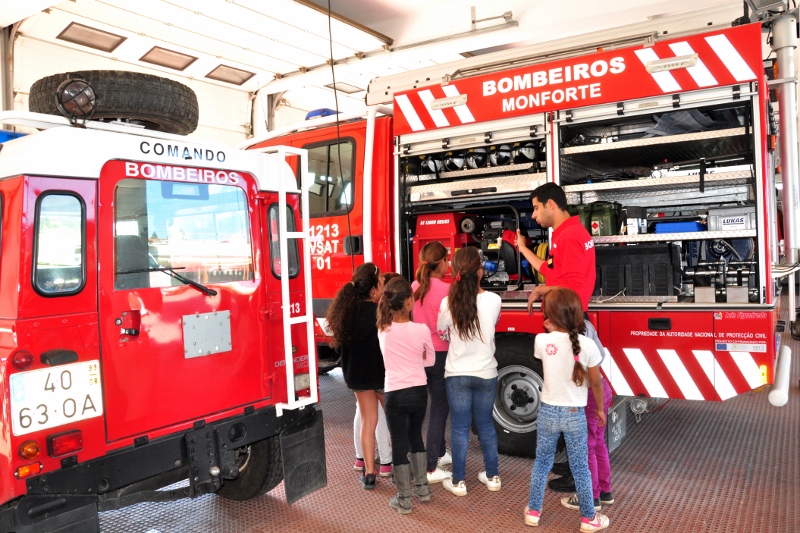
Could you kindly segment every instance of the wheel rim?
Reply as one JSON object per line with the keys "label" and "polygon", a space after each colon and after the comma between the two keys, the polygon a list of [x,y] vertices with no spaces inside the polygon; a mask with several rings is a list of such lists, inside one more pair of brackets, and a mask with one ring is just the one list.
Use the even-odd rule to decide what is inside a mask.
{"label": "wheel rim", "polygon": [[537,429],[538,412],[541,400],[541,390],[543,383],[542,377],[529,368],[521,365],[511,365],[499,370],[498,375],[498,383],[493,411],[493,417],[504,429],[516,433],[526,433]]}
{"label": "wheel rim", "polygon": [[245,471],[249,463],[251,455],[250,453],[251,447],[247,445],[246,447],[240,448],[236,450],[236,456],[235,463],[237,467],[240,474]]}

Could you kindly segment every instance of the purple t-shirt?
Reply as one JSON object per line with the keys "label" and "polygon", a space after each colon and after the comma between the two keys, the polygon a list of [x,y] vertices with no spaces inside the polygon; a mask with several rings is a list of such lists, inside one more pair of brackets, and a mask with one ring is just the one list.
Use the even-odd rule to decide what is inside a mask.
{"label": "purple t-shirt", "polygon": [[[449,342],[441,337],[448,332],[438,332],[437,327],[437,322],[438,314],[441,302],[448,294],[450,288],[450,284],[444,282],[440,279],[431,277],[430,282],[430,291],[424,296],[424,301],[421,305],[419,300],[415,301],[412,313],[413,322],[425,324],[430,330],[434,348],[437,351],[449,351]],[[412,290],[416,291],[419,286],[419,282],[415,281],[412,284]]]}

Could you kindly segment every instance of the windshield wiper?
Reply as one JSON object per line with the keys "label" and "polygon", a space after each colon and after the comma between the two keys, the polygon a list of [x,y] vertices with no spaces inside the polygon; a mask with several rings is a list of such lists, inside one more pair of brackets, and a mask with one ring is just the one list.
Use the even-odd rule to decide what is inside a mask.
{"label": "windshield wiper", "polygon": [[145,269],[138,269],[116,272],[116,274],[129,274],[149,272],[163,272],[168,275],[210,296],[216,295],[217,291],[209,288],[182,275],[174,271],[178,269],[183,269],[186,267],[150,267]]}

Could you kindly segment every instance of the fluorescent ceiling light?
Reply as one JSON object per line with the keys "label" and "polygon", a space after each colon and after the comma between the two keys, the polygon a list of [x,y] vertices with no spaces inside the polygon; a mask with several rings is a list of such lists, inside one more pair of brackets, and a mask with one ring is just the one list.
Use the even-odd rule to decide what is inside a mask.
{"label": "fluorescent ceiling light", "polygon": [[647,70],[650,74],[654,73],[673,70],[683,68],[694,67],[698,61],[698,54],[695,53],[691,54],[655,60],[647,62]]}
{"label": "fluorescent ceiling light", "polygon": [[163,48],[158,46],[155,46],[139,59],[142,61],[158,65],[177,70],[182,71],[199,58]]}
{"label": "fluorescent ceiling light", "polygon": [[87,26],[72,21],[57,37],[59,39],[107,52],[112,52],[127,38],[115,34]]}
{"label": "fluorescent ceiling light", "polygon": [[366,90],[345,82],[336,82],[335,84],[331,83],[324,86],[326,87],[337,90],[346,94],[352,94],[365,91]]}
{"label": "fluorescent ceiling light", "polygon": [[224,65],[220,65],[206,75],[207,78],[240,86],[253,77],[255,73]]}
{"label": "fluorescent ceiling light", "polygon": [[784,11],[787,5],[786,0],[745,0],[745,1],[752,12],[756,15],[760,16],[770,11]]}

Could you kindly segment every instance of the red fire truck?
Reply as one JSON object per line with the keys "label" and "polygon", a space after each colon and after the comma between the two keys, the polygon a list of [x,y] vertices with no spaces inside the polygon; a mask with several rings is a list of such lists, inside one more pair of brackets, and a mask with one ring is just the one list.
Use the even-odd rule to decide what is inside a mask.
{"label": "red fire truck", "polygon": [[[76,120],[28,112],[3,112],[0,123],[38,128],[42,131],[0,144],[0,293],[0,377],[3,409],[0,439],[0,532],[99,531],[98,512],[148,500],[162,500],[213,493],[235,500],[250,499],[274,488],[283,478],[289,503],[326,483],[324,444],[316,374],[307,235],[307,196],[297,188],[306,178],[307,152],[284,146],[253,153],[120,123]],[[155,490],[188,478],[189,486],[169,491]],[[283,162],[287,156],[296,157],[298,176]]]}
{"label": "red fire truck", "polygon": [[285,144],[309,149],[312,231],[317,240],[311,248],[318,344],[325,350],[324,324],[320,321],[335,290],[349,279],[354,265],[366,260],[413,278],[420,247],[435,239],[452,251],[468,245],[480,248],[484,262],[484,289],[497,291],[504,301],[496,341],[499,376],[494,415],[501,452],[533,455],[542,377],[541,365],[531,357],[533,337],[542,330],[542,313],[526,311],[527,292],[541,281],[513,246],[518,227],[540,257],[545,258],[550,235],[533,221],[529,192],[548,180],[563,186],[572,209],[594,237],[597,260],[596,288],[588,313],[608,351],[601,369],[618,396],[722,401],[788,377],[788,347],[780,350],[779,277],[793,275],[796,246],[787,233],[787,266],[781,266],[775,169],[777,122],[770,94],[776,87],[779,94],[784,205],[796,205],[796,98],[793,59],[796,16],[787,13],[774,22],[773,45],[781,72],[768,81],[762,59],[763,25],[747,24],[648,43],[550,59],[516,59],[511,67],[492,63],[440,79],[406,74],[407,86],[379,78],[371,83],[367,102],[393,97],[393,108],[371,107],[366,119],[352,115],[318,119],[252,139],[247,146]]}

